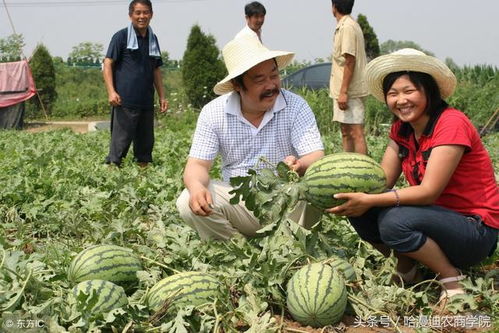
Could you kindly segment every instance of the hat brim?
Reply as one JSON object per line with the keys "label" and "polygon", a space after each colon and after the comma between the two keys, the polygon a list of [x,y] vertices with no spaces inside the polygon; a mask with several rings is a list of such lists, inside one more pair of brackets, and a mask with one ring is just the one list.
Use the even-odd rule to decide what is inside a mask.
{"label": "hat brim", "polygon": [[283,69],[290,64],[293,59],[295,54],[293,52],[279,51],[268,51],[263,55],[259,57],[254,58],[251,62],[246,63],[244,66],[233,71],[222,80],[215,85],[213,89],[217,95],[222,95],[230,92],[234,90],[231,80],[235,78],[244,73],[253,67],[267,60],[275,58],[279,70]]}
{"label": "hat brim", "polygon": [[413,55],[387,54],[373,59],[366,67],[366,80],[370,94],[380,101],[385,103],[385,98],[382,87],[383,81],[387,75],[391,73],[403,71],[420,72],[428,74],[432,76],[436,82],[439,88],[441,96],[444,99],[452,95],[455,89],[457,81],[455,76],[449,68],[441,61],[435,57],[424,55]]}

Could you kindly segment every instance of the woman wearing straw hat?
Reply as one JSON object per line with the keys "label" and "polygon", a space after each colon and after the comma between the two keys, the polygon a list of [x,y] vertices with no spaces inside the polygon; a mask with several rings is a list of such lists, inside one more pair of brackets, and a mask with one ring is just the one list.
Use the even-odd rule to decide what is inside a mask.
{"label": "woman wearing straw hat", "polygon": [[477,264],[493,253],[496,247],[499,224],[499,195],[491,160],[480,139],[478,132],[468,118],[461,112],[448,106],[444,99],[452,94],[456,85],[456,77],[442,61],[413,49],[403,49],[388,55],[380,56],[369,63],[366,69],[366,78],[371,95],[385,103],[394,116],[389,142],[381,164],[386,174],[388,187],[393,188],[402,172],[410,186],[375,195],[360,193],[338,194],[336,198],[348,200],[342,205],[326,211],[347,216],[359,235],[387,256],[393,250],[398,259],[397,270],[404,282],[412,284],[421,280],[421,274],[417,269],[417,263],[421,263],[437,274],[442,286],[441,301],[451,296],[465,293],[459,281],[466,277],[458,270]]}
{"label": "woman wearing straw hat", "polygon": [[[251,212],[247,210],[243,203],[236,205],[230,204],[230,178],[237,176],[246,176],[248,169],[255,168],[260,157],[265,156],[270,163],[276,164],[283,160],[299,173],[303,173],[309,165],[324,155],[323,146],[314,115],[307,103],[299,96],[280,88],[279,70],[287,66],[295,55],[289,52],[269,50],[256,39],[248,36],[242,36],[229,42],[222,50],[224,61],[229,74],[214,87],[214,92],[221,96],[204,106],[199,116],[188,159],[184,172],[184,183],[186,188],[177,200],[177,207],[183,220],[199,233],[201,239],[218,239],[225,240],[236,235],[254,236],[261,227],[258,221]],[[305,227],[315,224],[321,216],[321,212],[301,202],[291,217]],[[215,159],[220,154],[223,181],[210,180],[209,172]]]}

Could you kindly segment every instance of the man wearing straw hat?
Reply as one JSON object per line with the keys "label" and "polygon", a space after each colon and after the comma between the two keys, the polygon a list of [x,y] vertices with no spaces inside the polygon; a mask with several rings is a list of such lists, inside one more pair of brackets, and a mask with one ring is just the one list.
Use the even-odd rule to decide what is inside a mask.
{"label": "man wearing straw hat", "polygon": [[[177,201],[177,207],[181,216],[186,223],[199,233],[201,240],[216,239],[225,240],[237,235],[254,236],[261,227],[257,219],[245,207],[243,203],[236,205],[230,204],[230,192],[229,178],[237,176],[246,176],[248,169],[256,167],[258,159],[263,156],[271,163],[276,164],[280,161],[284,161],[299,174],[303,174],[309,165],[324,155],[323,146],[314,115],[306,101],[297,95],[280,88],[280,80],[279,71],[288,65],[295,55],[290,52],[269,50],[256,39],[247,36],[233,39],[223,49],[223,58],[229,74],[213,88],[215,93],[221,96],[208,103],[202,110],[199,116],[183,178],[186,189],[181,194]],[[303,202],[297,206],[291,217],[295,221],[305,227],[310,227],[320,219],[321,212]],[[222,181],[210,180],[209,173],[215,159],[220,153],[221,160]]]}

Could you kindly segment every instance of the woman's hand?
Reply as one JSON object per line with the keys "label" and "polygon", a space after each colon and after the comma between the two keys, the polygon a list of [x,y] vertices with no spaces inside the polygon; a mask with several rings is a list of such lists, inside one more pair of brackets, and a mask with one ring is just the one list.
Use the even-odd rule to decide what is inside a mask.
{"label": "woman's hand", "polygon": [[335,214],[335,215],[356,217],[364,214],[364,213],[373,206],[369,202],[369,194],[361,193],[340,193],[335,195],[334,194],[334,198],[340,200],[346,200],[346,202],[338,206],[331,208],[325,210],[325,212]]}

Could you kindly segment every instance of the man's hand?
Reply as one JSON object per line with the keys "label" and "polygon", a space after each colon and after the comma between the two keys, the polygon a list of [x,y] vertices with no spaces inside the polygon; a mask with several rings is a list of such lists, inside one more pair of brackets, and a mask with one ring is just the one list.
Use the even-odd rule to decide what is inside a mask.
{"label": "man's hand", "polygon": [[207,188],[204,188],[191,192],[190,193],[189,205],[193,213],[197,215],[203,216],[207,216],[212,213],[213,203],[211,194]]}
{"label": "man's hand", "polygon": [[119,94],[115,92],[111,92],[108,97],[108,101],[110,105],[116,107],[121,105],[121,98]]}
{"label": "man's hand", "polygon": [[302,166],[301,162],[294,156],[290,155],[291,156],[287,156],[283,161],[291,170],[298,172]]}
{"label": "man's hand", "polygon": [[164,99],[160,99],[160,112],[163,113],[167,111],[169,106],[168,100],[163,98]]}
{"label": "man's hand", "polygon": [[337,101],[338,105],[338,106],[340,109],[341,110],[347,110],[348,108],[348,94],[346,93],[340,93]]}

